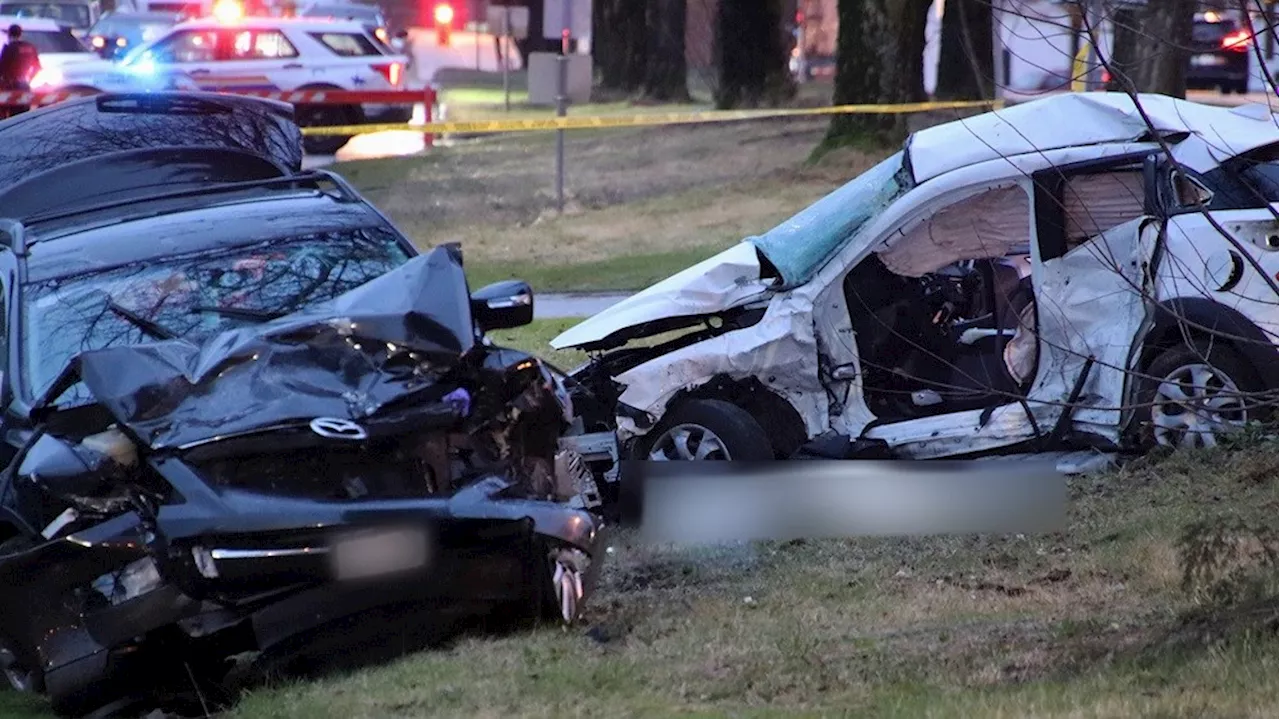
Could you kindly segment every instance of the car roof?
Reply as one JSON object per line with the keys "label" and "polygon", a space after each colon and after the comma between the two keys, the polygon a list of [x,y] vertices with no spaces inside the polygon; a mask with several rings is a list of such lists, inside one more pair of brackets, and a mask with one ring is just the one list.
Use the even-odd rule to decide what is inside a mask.
{"label": "car roof", "polygon": [[37,17],[24,17],[9,15],[0,15],[0,27],[6,28],[11,25],[16,24],[22,27],[24,31],[53,31],[57,32],[62,31],[62,27],[55,21],[49,18]]}
{"label": "car roof", "polygon": [[322,192],[304,190],[283,192],[248,192],[234,198],[225,197],[205,204],[118,221],[102,216],[96,225],[72,227],[49,237],[42,237],[38,226],[29,230],[27,277],[31,283],[174,256],[215,250],[327,231],[376,226],[389,227],[387,221],[366,202],[338,198]]}
{"label": "car roof", "polygon": [[1252,107],[1216,107],[1156,94],[1139,94],[1137,103],[1125,93],[1060,93],[1059,94],[916,131],[907,142],[912,170],[917,183],[985,161],[1068,148],[1139,141],[1151,135],[1144,114],[1162,136],[1189,135],[1177,148],[1187,159],[1202,167],[1277,141],[1275,113]]}
{"label": "car roof", "polygon": [[364,33],[363,25],[357,21],[325,17],[285,18],[263,17],[247,17],[230,23],[220,21],[215,18],[201,18],[184,21],[175,25],[173,30],[184,29],[274,29],[291,28],[306,32],[343,31],[357,33]]}

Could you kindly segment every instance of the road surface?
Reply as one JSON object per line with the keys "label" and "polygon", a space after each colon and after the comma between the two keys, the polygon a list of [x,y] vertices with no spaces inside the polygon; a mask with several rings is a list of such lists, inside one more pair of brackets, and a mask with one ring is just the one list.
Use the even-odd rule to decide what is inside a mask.
{"label": "road surface", "polygon": [[587,317],[596,314],[629,297],[633,293],[537,293],[535,288],[534,313],[536,319]]}

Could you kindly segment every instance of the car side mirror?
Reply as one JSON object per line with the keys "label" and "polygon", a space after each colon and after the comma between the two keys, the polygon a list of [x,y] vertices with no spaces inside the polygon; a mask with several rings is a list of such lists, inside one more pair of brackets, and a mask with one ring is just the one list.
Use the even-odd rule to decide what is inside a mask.
{"label": "car side mirror", "polygon": [[471,298],[471,307],[474,320],[482,332],[523,326],[532,323],[534,313],[533,290],[529,284],[521,280],[505,280],[488,285],[472,293]]}

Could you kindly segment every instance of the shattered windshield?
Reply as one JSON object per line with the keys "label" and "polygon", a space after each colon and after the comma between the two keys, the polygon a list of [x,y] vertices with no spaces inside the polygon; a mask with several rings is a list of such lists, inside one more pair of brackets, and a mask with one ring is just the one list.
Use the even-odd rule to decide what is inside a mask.
{"label": "shattered windshield", "polygon": [[[377,227],[329,232],[238,247],[231,250],[161,259],[30,285],[24,310],[25,378],[33,399],[41,396],[75,355],[89,350],[175,338],[198,342],[238,326],[262,322],[335,298],[405,263],[409,258],[390,229]],[[79,384],[59,399],[60,406],[79,405],[90,398]]]}
{"label": "shattered windshield", "polygon": [[904,153],[898,152],[763,235],[749,239],[781,274],[787,287],[806,283],[835,253],[865,225],[913,187],[914,183],[903,161]]}

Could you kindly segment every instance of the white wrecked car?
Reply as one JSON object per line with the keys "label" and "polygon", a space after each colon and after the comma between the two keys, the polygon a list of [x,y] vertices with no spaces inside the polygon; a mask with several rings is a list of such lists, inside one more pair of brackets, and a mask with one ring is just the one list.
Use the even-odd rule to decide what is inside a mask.
{"label": "white wrecked car", "polygon": [[[578,443],[605,446],[606,426],[615,429],[622,457],[661,459],[757,459],[786,457],[816,438],[836,456],[950,457],[994,452],[1140,448],[1152,444],[1210,444],[1221,431],[1273,411],[1277,381],[1277,117],[1265,107],[1217,108],[1161,96],[1140,97],[1154,134],[1127,95],[1094,93],[1055,96],[916,132],[901,151],[767,233],[750,238],[576,325],[551,341],[553,347],[592,350],[593,359],[575,372],[584,434]],[[686,333],[651,347],[635,341],[678,330]]]}

